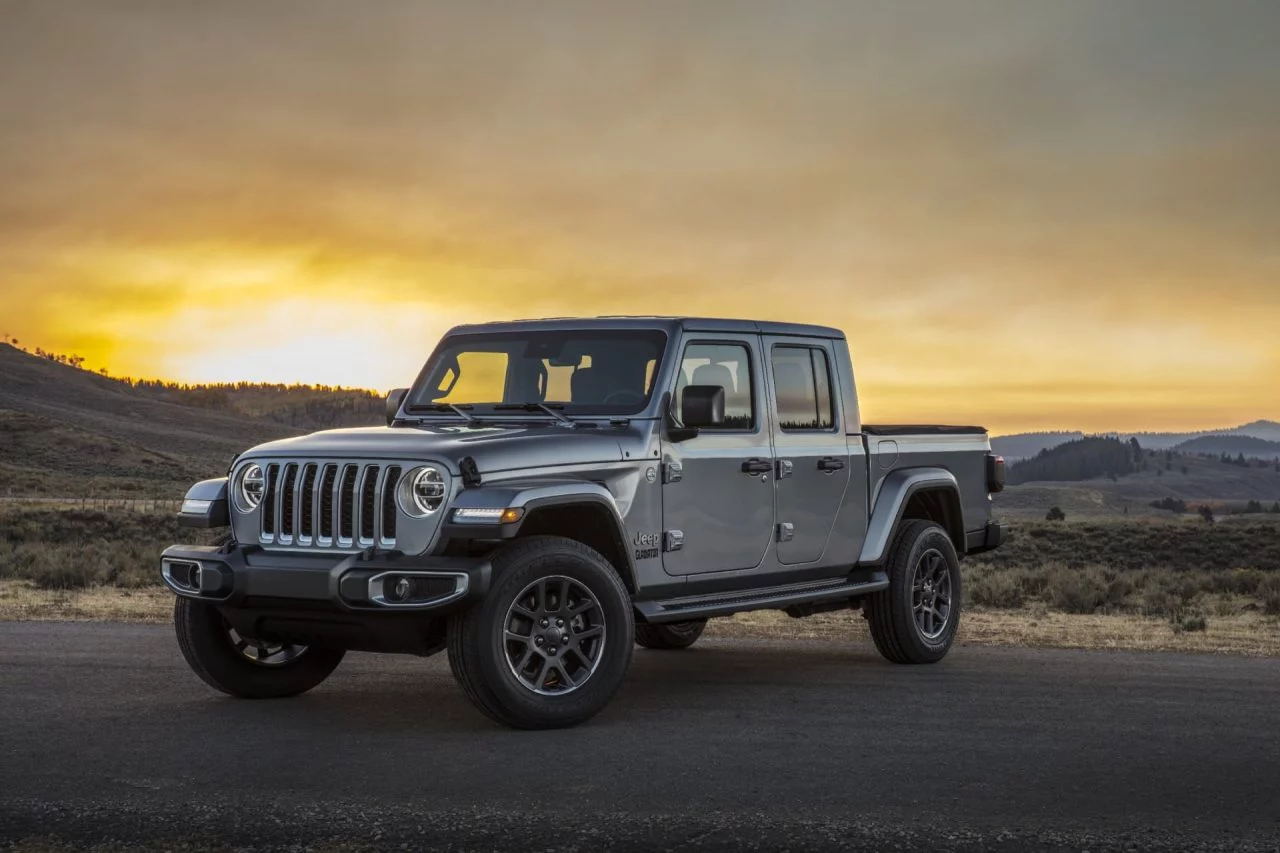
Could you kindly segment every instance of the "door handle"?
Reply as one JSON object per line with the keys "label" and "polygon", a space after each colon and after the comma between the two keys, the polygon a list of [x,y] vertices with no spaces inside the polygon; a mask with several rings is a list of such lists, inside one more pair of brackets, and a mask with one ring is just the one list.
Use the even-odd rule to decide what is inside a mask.
{"label": "door handle", "polygon": [[756,458],[752,458],[742,463],[741,469],[744,474],[755,475],[766,474],[773,470],[773,462]]}
{"label": "door handle", "polygon": [[817,464],[818,469],[828,473],[843,469],[846,466],[844,461],[835,457],[826,457],[819,460]]}

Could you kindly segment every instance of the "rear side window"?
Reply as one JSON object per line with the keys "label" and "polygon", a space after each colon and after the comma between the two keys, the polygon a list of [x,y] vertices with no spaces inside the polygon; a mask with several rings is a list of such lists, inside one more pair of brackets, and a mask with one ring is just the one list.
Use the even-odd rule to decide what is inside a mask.
{"label": "rear side window", "polygon": [[693,343],[686,347],[678,375],[674,402],[677,418],[682,417],[681,406],[682,389],[688,385],[717,385],[725,388],[725,412],[722,430],[751,430],[755,423],[749,351],[745,345],[730,343]]}
{"label": "rear side window", "polygon": [[785,431],[830,430],[834,425],[830,377],[826,352],[821,348],[801,346],[775,346],[772,351],[772,362],[776,407],[780,428]]}

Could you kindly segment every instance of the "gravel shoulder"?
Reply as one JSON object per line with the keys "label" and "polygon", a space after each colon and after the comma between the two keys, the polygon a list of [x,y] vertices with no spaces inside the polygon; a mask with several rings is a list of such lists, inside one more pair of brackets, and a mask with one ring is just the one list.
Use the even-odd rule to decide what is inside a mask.
{"label": "gravel shoulder", "polygon": [[[1168,620],[1127,614],[1105,615],[1066,614],[1039,608],[1004,610],[971,608],[965,611],[959,640],[963,645],[1151,651],[1280,657],[1280,618],[1253,612],[1210,616],[1203,631],[1177,631]],[[65,591],[42,590],[25,581],[0,580],[0,621],[71,621],[170,624],[173,596],[161,586],[126,589],[107,587]],[[711,621],[706,635],[727,638],[865,640],[869,638],[864,620],[851,612],[835,612],[796,620],[778,611],[757,611]]]}

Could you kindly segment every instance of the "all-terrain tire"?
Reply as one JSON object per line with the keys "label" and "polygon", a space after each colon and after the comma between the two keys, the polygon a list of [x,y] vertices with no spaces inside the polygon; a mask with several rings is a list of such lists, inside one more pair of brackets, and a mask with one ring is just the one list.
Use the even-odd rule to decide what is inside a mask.
{"label": "all-terrain tire", "polygon": [[179,648],[191,669],[204,681],[217,690],[239,698],[259,699],[297,696],[319,685],[334,671],[345,655],[345,650],[308,647],[298,657],[283,663],[268,665],[256,663],[243,655],[237,650],[229,634],[227,622],[212,604],[179,596],[175,602],[174,619]]}
{"label": "all-terrain tire", "polygon": [[[448,659],[455,678],[473,704],[494,721],[519,729],[545,729],[571,726],[586,721],[605,707],[621,686],[632,657],[634,622],[630,597],[615,569],[600,553],[579,542],[558,536],[533,536],[505,546],[493,556],[493,581],[485,598],[449,619],[447,635]],[[593,670],[576,687],[558,694],[538,693],[518,676],[509,658],[509,619],[518,598],[541,579],[562,578],[587,590],[599,606],[592,611],[603,625],[602,640]],[[587,659],[575,656],[575,665]]]}
{"label": "all-terrain tire", "polygon": [[[901,664],[924,664],[937,662],[946,655],[954,640],[959,625],[961,608],[961,583],[959,563],[953,543],[945,530],[935,523],[922,520],[908,520],[901,525],[888,554],[885,567],[890,580],[888,588],[867,597],[864,610],[876,648],[889,661]],[[939,576],[944,575],[949,583],[949,604],[944,625],[928,632],[918,624],[916,610],[918,594],[913,588],[913,582],[926,564],[931,565]]]}
{"label": "all-terrain tire", "polygon": [[687,648],[693,645],[702,634],[707,624],[707,619],[700,619],[662,624],[637,624],[635,628],[635,642],[645,648],[655,650],[670,650]]}

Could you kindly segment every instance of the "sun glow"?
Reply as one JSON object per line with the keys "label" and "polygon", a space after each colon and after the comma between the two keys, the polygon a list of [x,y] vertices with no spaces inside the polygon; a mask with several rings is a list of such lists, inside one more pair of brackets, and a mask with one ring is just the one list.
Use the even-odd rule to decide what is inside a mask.
{"label": "sun glow", "polygon": [[195,382],[298,382],[384,390],[409,384],[440,337],[453,325],[526,316],[644,313],[735,314],[835,325],[849,333],[864,416],[873,421],[962,421],[980,423],[998,432],[1067,426],[1089,430],[1213,426],[1202,412],[1210,408],[1215,422],[1242,422],[1274,412],[1236,385],[1220,381],[1225,372],[1266,374],[1270,343],[1251,334],[1223,338],[1206,325],[1111,318],[1083,307],[1061,317],[1054,306],[1024,307],[1014,325],[992,315],[985,305],[895,297],[882,300],[893,322],[879,315],[876,295],[857,292],[820,308],[763,288],[740,309],[726,310],[727,284],[711,282],[655,304],[652,289],[636,287],[605,290],[571,276],[566,287],[552,273],[507,265],[488,267],[434,259],[320,251],[307,247],[203,245],[139,250],[98,249],[64,258],[47,292],[16,292],[17,307],[34,315],[44,346],[85,356],[88,369],[107,368],[113,375]]}
{"label": "sun glow", "polygon": [[129,298],[108,300],[88,308],[80,296],[69,293],[45,301],[59,337],[86,356],[89,369],[108,368],[112,374],[190,382],[300,382],[381,389],[411,382],[435,343],[452,325],[480,318],[428,296],[385,263],[319,261],[304,251],[237,253],[202,248],[165,254],[109,255],[82,261],[74,276],[129,282]]}

